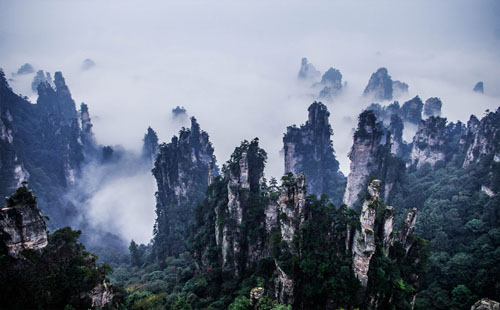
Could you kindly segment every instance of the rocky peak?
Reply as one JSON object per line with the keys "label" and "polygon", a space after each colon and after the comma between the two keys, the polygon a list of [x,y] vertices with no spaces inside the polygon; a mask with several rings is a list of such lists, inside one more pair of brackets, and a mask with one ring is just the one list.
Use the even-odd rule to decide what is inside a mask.
{"label": "rocky peak", "polygon": [[21,252],[26,249],[36,250],[43,248],[47,245],[47,238],[46,225],[41,213],[36,203],[36,199],[32,192],[24,185],[19,188],[16,191],[11,197],[7,198],[7,206],[0,209],[0,234],[3,245],[7,247],[9,254],[15,257],[19,257]]}
{"label": "rocky peak", "polygon": [[148,161],[148,163],[152,165],[155,161],[156,156],[158,151],[158,137],[155,131],[150,127],[148,127],[147,132],[144,136],[143,140],[142,157],[144,159]]}
{"label": "rocky peak", "polygon": [[283,138],[285,158],[285,173],[291,172],[296,175],[300,173],[305,173],[308,177],[308,186],[310,194],[320,195],[324,193],[329,195],[336,204],[340,203],[344,187],[345,178],[339,170],[339,164],[335,157],[332,141],[331,142],[332,131],[329,121],[329,113],[327,107],[323,104],[319,102],[314,102],[308,109],[308,121],[299,127],[293,126],[287,127],[287,132]]}
{"label": "rocky peak", "polygon": [[308,80],[313,80],[319,77],[320,76],[320,72],[316,69],[312,63],[308,63],[307,57],[303,57],[301,61],[301,66],[299,71],[298,76],[299,79]]}
{"label": "rocky peak", "polygon": [[306,175],[302,173],[294,177],[290,174],[284,177],[283,178],[283,183],[279,200],[280,203],[279,208],[279,212],[285,216],[280,217],[280,225],[282,240],[286,242],[292,251],[296,253],[293,249],[294,247],[292,243],[293,237],[299,233],[305,216],[304,211],[307,193],[306,186]]}
{"label": "rocky peak", "polygon": [[[210,162],[216,162],[212,145],[206,132],[202,131],[195,118],[191,118],[191,129],[183,128],[179,133],[179,137],[174,136],[169,144],[160,144],[155,161],[153,171],[157,184],[158,190],[156,194],[157,203],[156,208],[157,217],[155,226],[154,249],[158,258],[162,259],[170,255],[177,255],[185,249],[185,239],[187,232],[187,224],[192,220],[194,205],[203,199],[205,190],[208,185]],[[216,170],[215,163],[213,169]]]}
{"label": "rocky peak", "polygon": [[44,72],[43,70],[38,70],[36,74],[33,79],[31,86],[33,92],[37,92],[38,88],[38,86],[42,83],[46,82],[50,84],[51,82],[52,84],[52,79],[50,74],[49,72],[45,73]]}
{"label": "rocky peak", "polygon": [[442,103],[440,99],[436,97],[431,97],[425,101],[424,108],[424,114],[426,117],[435,116],[440,116],[441,114]]}
{"label": "rocky peak", "polygon": [[25,63],[17,70],[16,75],[18,75],[31,74],[35,72],[35,70],[33,66],[29,63]]}
{"label": "rocky peak", "polygon": [[329,98],[338,95],[342,90],[342,73],[338,70],[333,68],[329,68],[322,77],[320,84],[323,88],[320,93],[320,98]]}
{"label": "rocky peak", "polygon": [[[247,265],[255,261],[259,258],[259,254],[263,249],[263,243],[259,241],[255,242],[249,242],[248,237],[249,231],[248,227],[255,225],[265,226],[265,217],[264,210],[259,218],[263,219],[261,223],[250,223],[248,219],[249,215],[255,211],[248,209],[254,207],[249,201],[256,201],[255,197],[262,197],[261,186],[263,182],[264,166],[267,159],[267,153],[259,147],[257,138],[250,142],[246,141],[242,142],[241,146],[236,148],[231,157],[223,169],[225,178],[227,179],[227,206],[222,209],[216,208],[216,242],[221,251],[222,263],[223,270],[230,271],[236,278],[242,272]],[[259,236],[259,240],[266,236]]]}
{"label": "rocky peak", "polygon": [[478,119],[472,116],[468,123],[465,137],[462,137],[462,141],[465,143],[466,155],[463,166],[466,167],[472,163],[477,163],[482,160],[489,161],[493,159],[496,154],[500,154],[500,107],[494,112],[488,112],[478,124]]}
{"label": "rocky peak", "polygon": [[415,97],[408,101],[404,103],[402,107],[401,108],[401,118],[405,121],[409,122],[413,124],[419,124],[422,118],[422,112],[424,104],[423,103],[419,96],[415,96]]}
{"label": "rocky peak", "polygon": [[75,103],[72,98],[69,89],[66,84],[61,72],[56,72],[54,76],[54,81],[55,89],[51,86],[49,82],[43,82],[38,85],[38,96],[37,104],[47,113],[60,117],[64,120],[69,121],[77,119],[77,113]]}
{"label": "rocky peak", "polygon": [[432,167],[438,161],[445,160],[446,150],[447,135],[446,118],[436,117],[431,117],[426,120],[422,120],[419,125],[418,130],[413,139],[413,144],[410,156],[410,161],[411,165],[415,165],[419,168],[426,163],[429,163]]}
{"label": "rocky peak", "polygon": [[375,100],[391,100],[395,97],[397,97],[408,93],[408,84],[398,81],[393,81],[386,68],[382,67],[372,74],[366,87],[363,94],[366,96],[372,97]]}
{"label": "rocky peak", "polygon": [[378,169],[381,163],[377,155],[384,146],[381,144],[384,133],[382,126],[377,120],[374,113],[370,111],[365,111],[360,114],[357,129],[354,134],[354,141],[349,156],[351,161],[350,168],[350,172],[347,178],[347,184],[343,202],[348,206],[352,208],[358,200],[361,193],[363,193],[369,176]]}
{"label": "rocky peak", "polygon": [[417,216],[417,210],[418,209],[414,208],[408,212],[407,217],[403,225],[402,229],[399,233],[399,238],[398,236],[399,241],[402,245],[408,255],[409,251],[413,241],[411,240],[410,236],[412,236],[414,231],[415,231]]}
{"label": "rocky peak", "polygon": [[92,124],[88,107],[85,103],[81,103],[80,110],[81,135],[80,133],[82,144],[87,152],[91,152],[95,151],[96,145],[94,134],[92,130],[93,124]]}
{"label": "rocky peak", "polygon": [[481,94],[484,93],[484,83],[482,81],[478,81],[480,82],[477,82],[473,89],[474,92],[481,93]]}

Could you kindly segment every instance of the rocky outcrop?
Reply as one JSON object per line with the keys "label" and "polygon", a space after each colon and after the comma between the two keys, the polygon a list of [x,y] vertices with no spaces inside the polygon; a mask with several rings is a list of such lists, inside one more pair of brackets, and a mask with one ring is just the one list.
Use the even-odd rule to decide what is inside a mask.
{"label": "rocky outcrop", "polygon": [[210,162],[216,162],[212,145],[206,132],[202,131],[195,118],[191,118],[191,129],[183,128],[179,133],[179,137],[174,136],[169,144],[160,144],[153,170],[153,174],[156,180],[158,190],[156,194],[157,203],[156,208],[157,217],[155,227],[155,233],[153,247],[158,258],[162,259],[167,256],[179,254],[185,250],[185,239],[187,231],[187,225],[192,219],[193,209],[197,202],[203,200],[205,190],[208,184]]}
{"label": "rocky outcrop", "polygon": [[493,159],[495,155],[500,153],[500,108],[494,112],[490,112],[480,120],[479,124],[475,117],[471,117],[468,123],[466,133],[462,138],[461,142],[465,151],[465,158],[463,166],[466,167],[472,163],[477,163],[483,160],[485,161],[489,161]]}
{"label": "rocky outcrop", "polygon": [[423,112],[424,112],[424,116],[428,117],[433,116],[437,117],[441,115],[441,113],[442,103],[440,99],[436,97],[431,97],[425,101]]}
{"label": "rocky outcrop", "polygon": [[364,91],[364,96],[370,96],[376,100],[392,100],[393,96],[393,83],[391,77],[390,77],[386,68],[379,68],[376,72],[372,74],[366,87]]}
{"label": "rocky outcrop", "polygon": [[487,298],[483,298],[475,303],[471,308],[471,310],[500,310],[500,303]]}
{"label": "rocky outcrop", "polygon": [[80,136],[82,145],[83,145],[84,151],[88,156],[92,156],[96,153],[97,149],[97,145],[94,134],[92,128],[93,128],[88,107],[85,103],[81,103],[80,110],[80,114],[81,132]]}
{"label": "rocky outcrop", "polygon": [[396,114],[392,114],[390,122],[388,129],[388,134],[390,141],[390,149],[391,153],[398,157],[402,157],[405,155],[407,146],[403,140],[403,134],[404,124],[401,118]]}
{"label": "rocky outcrop", "polygon": [[[254,263],[264,254],[266,238],[265,233],[257,236],[256,232],[266,225],[265,206],[269,205],[264,201],[258,201],[264,195],[261,188],[264,187],[264,164],[268,156],[258,145],[258,138],[250,142],[245,141],[234,151],[230,161],[225,165],[226,169],[224,174],[227,182],[227,205],[216,209],[216,242],[221,254],[223,270],[231,272],[234,277],[238,277],[246,268]],[[267,204],[262,208],[261,214],[255,214],[256,211],[250,208],[258,208],[260,203]]]}
{"label": "rocky outcrop", "polygon": [[412,237],[415,230],[417,217],[417,210],[414,208],[408,212],[407,217],[403,225],[402,229],[399,233],[398,240],[401,244],[405,250],[406,254],[408,254],[413,244],[413,240],[410,238]]}
{"label": "rocky outcrop", "polygon": [[52,78],[50,73],[49,72],[45,73],[44,72],[43,70],[38,70],[36,74],[33,79],[31,86],[33,92],[37,92],[38,88],[38,86],[42,83],[47,83],[51,84],[52,82]]}
{"label": "rocky outcrop", "polygon": [[279,213],[285,216],[280,216],[280,227],[282,239],[288,246],[292,253],[298,254],[292,242],[295,235],[299,235],[300,229],[304,220],[304,209],[307,195],[306,186],[306,177],[304,174],[300,174],[295,178],[289,175],[287,179],[283,182],[280,197]]}
{"label": "rocky outcrop", "polygon": [[301,173],[305,173],[308,177],[308,184],[309,193],[317,195],[326,194],[333,200],[336,205],[340,204],[344,190],[345,182],[345,177],[339,170],[339,164],[335,156],[333,146],[331,139],[333,133],[329,121],[329,113],[327,107],[323,104],[319,102],[314,102],[308,109],[308,118],[307,122],[299,127],[293,126],[287,127],[287,131],[283,138],[285,161],[285,173],[291,172],[295,175]]}
{"label": "rocky outcrop", "polygon": [[361,210],[360,220],[361,228],[355,232],[353,239],[352,254],[353,252],[353,269],[356,276],[361,282],[362,287],[366,288],[368,281],[368,273],[371,259],[376,249],[375,242],[375,225],[377,205],[379,202],[381,180],[373,180],[368,187],[368,191]]}
{"label": "rocky outcrop", "polygon": [[422,119],[422,112],[424,104],[418,95],[410,100],[405,102],[401,108],[401,110],[400,115],[403,120],[403,121],[418,125]]}
{"label": "rocky outcrop", "polygon": [[395,97],[401,96],[407,94],[408,90],[408,84],[398,81],[393,81],[391,77],[388,73],[387,69],[382,67],[372,74],[366,87],[364,91],[363,95],[373,98],[374,100],[378,100],[382,101],[387,100],[391,100]]}
{"label": "rocky outcrop", "polygon": [[410,156],[410,164],[414,165],[418,168],[427,163],[433,166],[439,161],[445,160],[447,138],[446,119],[438,117],[431,117],[426,120],[421,121],[413,140],[413,144]]}
{"label": "rocky outcrop", "polygon": [[264,297],[264,288],[260,287],[254,287],[250,292],[250,303],[252,307],[252,309],[257,309],[257,305],[258,305],[260,300]]}
{"label": "rocky outcrop", "polygon": [[92,302],[92,307],[100,309],[107,307],[113,309],[112,305],[115,294],[110,284],[109,285],[106,281],[102,281],[104,282],[100,283],[90,291],[89,296]]}
{"label": "rocky outcrop", "polygon": [[354,140],[352,148],[349,155],[351,161],[350,168],[350,172],[347,178],[347,184],[343,201],[347,206],[353,208],[366,187],[366,183],[370,175],[374,172],[378,170],[381,164],[379,154],[385,146],[381,144],[384,133],[381,123],[377,123],[377,119],[372,111],[364,111],[359,115],[358,127],[354,135]]}
{"label": "rocky outcrop", "polygon": [[155,161],[158,151],[158,137],[155,131],[150,127],[148,127],[147,132],[144,136],[143,140],[142,157],[144,160],[148,162],[148,164],[152,165]]}
{"label": "rocky outcrop", "polygon": [[304,80],[314,80],[320,77],[320,72],[315,68],[313,64],[309,63],[306,57],[303,57],[301,61],[301,66],[298,74],[298,78]]}
{"label": "rocky outcrop", "polygon": [[342,73],[338,70],[333,68],[329,68],[324,74],[319,84],[322,88],[318,97],[326,99],[331,98],[340,94],[342,90]]}
{"label": "rocky outcrop", "polygon": [[26,249],[33,250],[37,250],[45,247],[48,243],[46,225],[41,213],[36,203],[36,200],[32,192],[23,185],[13,195],[7,199],[7,206],[0,209],[0,234],[3,245],[7,247],[9,254],[14,257],[19,257],[21,252]]}
{"label": "rocky outcrop", "polygon": [[[52,219],[50,223],[51,227],[61,227],[69,224],[77,212],[73,204],[67,200],[64,194],[75,182],[79,175],[84,160],[85,138],[90,138],[90,119],[84,109],[80,119],[68,88],[61,73],[57,73],[54,83],[55,89],[50,82],[43,82],[38,86],[39,96],[35,105],[12,92],[2,71],[0,75],[0,118],[5,130],[0,129],[0,194],[5,196],[12,192],[23,181],[28,179],[39,196],[39,207]],[[80,120],[82,121],[83,131],[80,125]]]}
{"label": "rocky outcrop", "polygon": [[482,81],[478,81],[480,82],[477,82],[473,89],[474,92],[481,93],[481,94],[484,93],[484,83]]}

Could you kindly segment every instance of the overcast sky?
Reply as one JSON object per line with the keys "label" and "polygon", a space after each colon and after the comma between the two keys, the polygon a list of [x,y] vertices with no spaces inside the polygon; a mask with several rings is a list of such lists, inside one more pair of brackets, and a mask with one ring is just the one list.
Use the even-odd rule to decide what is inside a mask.
{"label": "overcast sky", "polygon": [[[485,109],[496,109],[500,104],[500,6],[498,1],[244,1],[0,1],[0,65],[8,76],[26,62],[46,71],[62,71],[76,102],[88,103],[98,141],[103,144],[121,144],[127,149],[139,151],[147,127],[152,126],[158,133],[161,141],[168,141],[185,123],[172,120],[170,110],[177,105],[185,106],[190,116],[196,116],[202,128],[210,134],[220,164],[226,161],[235,147],[244,139],[260,138],[262,146],[269,154],[267,176],[280,176],[283,171],[283,160],[280,154],[282,136],[288,125],[301,124],[307,119],[307,108],[315,99],[313,91],[296,81],[301,58],[305,56],[323,73],[330,67],[338,68],[349,85],[344,95],[328,106],[334,131],[334,146],[343,172],[347,174],[349,162],[346,156],[352,142],[352,132],[358,113],[369,103],[360,96],[371,74],[384,65],[393,78],[410,84],[410,98],[418,94],[423,99],[433,96],[442,98],[444,116],[453,121],[459,119],[466,122],[472,112],[481,117]],[[136,239],[143,242],[150,238],[154,216],[152,198],[144,199],[145,211],[134,207],[138,216],[145,214],[139,221],[140,231],[121,226],[127,238],[139,235]],[[31,76],[16,76],[11,83],[15,91],[36,100],[30,89]],[[470,91],[480,79],[485,82],[485,94],[481,96]],[[142,177],[127,177],[125,188],[134,188],[134,182],[144,183]],[[91,58],[97,65],[89,70],[82,70],[82,61]],[[138,186],[145,197],[149,197],[155,190],[152,184],[149,192]],[[104,208],[102,202],[93,204],[94,208]],[[103,201],[101,194],[95,201]]]}

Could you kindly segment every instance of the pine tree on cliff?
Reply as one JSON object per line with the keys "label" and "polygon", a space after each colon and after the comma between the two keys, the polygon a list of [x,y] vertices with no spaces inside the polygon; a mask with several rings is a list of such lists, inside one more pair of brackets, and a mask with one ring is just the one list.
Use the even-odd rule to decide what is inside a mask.
{"label": "pine tree on cliff", "polygon": [[160,145],[153,169],[153,173],[156,179],[158,188],[156,195],[156,213],[157,217],[154,230],[153,248],[157,258],[161,261],[167,257],[180,254],[186,250],[185,241],[189,223],[193,217],[193,209],[198,202],[203,199],[205,190],[208,185],[209,171],[212,162],[215,168],[215,161],[214,151],[207,133],[202,130],[193,116],[190,129],[182,128],[178,137],[174,136],[170,143]]}
{"label": "pine tree on cliff", "polygon": [[287,131],[283,138],[285,157],[285,173],[291,172],[296,175],[300,173],[305,173],[307,177],[308,192],[316,195],[327,194],[337,206],[341,203],[346,181],[344,175],[339,170],[339,164],[336,159],[332,141],[331,139],[333,132],[328,119],[330,114],[326,106],[320,102],[314,102],[308,109],[309,114],[307,122],[299,128],[295,126],[291,126],[287,127]]}

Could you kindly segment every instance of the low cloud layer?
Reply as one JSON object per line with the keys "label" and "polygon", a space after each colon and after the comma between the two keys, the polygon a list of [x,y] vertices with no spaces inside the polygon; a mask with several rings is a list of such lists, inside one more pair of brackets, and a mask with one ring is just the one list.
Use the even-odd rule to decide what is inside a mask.
{"label": "low cloud layer", "polygon": [[[308,109],[317,93],[296,80],[301,58],[306,56],[322,74],[331,66],[339,69],[348,85],[342,96],[327,104],[334,130],[334,146],[343,172],[348,174],[349,164],[347,157],[359,112],[370,103],[360,96],[372,72],[385,65],[391,77],[409,84],[409,98],[418,94],[424,100],[433,95],[443,100],[443,115],[450,120],[467,120],[470,114],[482,115],[485,109],[494,109],[500,105],[500,58],[498,54],[500,43],[499,3],[495,1],[451,1],[404,3],[389,1],[354,3],[343,1],[318,1],[307,3],[300,1],[253,1],[245,3],[232,1],[188,1],[176,2],[154,1],[143,4],[136,1],[29,1],[0,3],[0,64],[8,75],[27,62],[46,71],[62,70],[76,101],[88,103],[98,141],[103,144],[120,144],[130,150],[139,151],[146,128],[151,125],[158,133],[161,141],[167,141],[187,122],[172,119],[171,110],[178,105],[186,108],[189,115],[196,116],[202,128],[210,134],[219,163],[224,163],[241,140],[259,137],[263,147],[269,154],[267,176],[280,176],[283,171],[283,160],[280,154],[282,136],[288,125],[305,123]],[[154,180],[147,175],[129,175],[109,183],[90,200],[89,214],[105,224],[112,223],[123,236],[144,242],[150,239],[154,217]],[[15,90],[36,100],[27,77],[13,77],[12,85]],[[81,71],[81,63],[88,57],[98,64],[90,70]],[[476,81],[485,81],[485,95],[472,93]],[[114,217],[114,210],[120,210],[119,217]]]}

